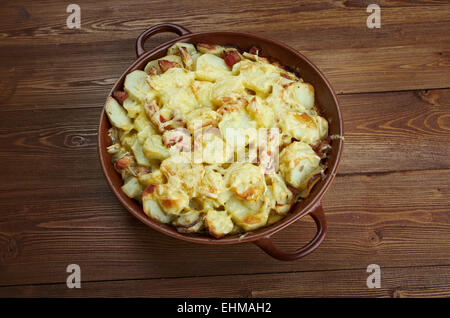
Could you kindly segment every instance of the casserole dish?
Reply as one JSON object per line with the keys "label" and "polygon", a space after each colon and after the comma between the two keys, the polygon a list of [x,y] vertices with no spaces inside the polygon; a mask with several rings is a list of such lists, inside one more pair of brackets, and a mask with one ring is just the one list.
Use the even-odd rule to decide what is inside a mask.
{"label": "casserole dish", "polygon": [[[107,180],[113,192],[128,211],[144,223],[152,228],[175,238],[196,243],[213,244],[234,244],[248,242],[252,242],[276,259],[283,260],[293,260],[298,259],[314,251],[324,240],[327,230],[326,218],[321,203],[321,199],[330,185],[336,173],[342,153],[343,143],[342,138],[333,138],[331,145],[332,149],[327,160],[328,166],[325,177],[320,180],[313,189],[309,197],[295,204],[288,215],[278,222],[266,227],[241,235],[233,235],[218,239],[205,235],[180,233],[174,228],[169,225],[160,223],[147,217],[139,203],[125,195],[120,188],[123,182],[121,177],[114,169],[111,158],[106,149],[110,144],[107,130],[111,127],[103,107],[100,119],[98,138],[99,153],[101,166]],[[279,42],[250,34],[234,32],[210,32],[194,33],[176,24],[161,24],[152,27],[145,31],[137,38],[136,45],[137,60],[124,72],[115,84],[109,94],[121,89],[126,75],[135,70],[142,70],[149,61],[165,56],[168,48],[177,42],[195,43],[211,43],[221,45],[234,45],[244,49],[256,45],[262,49],[262,56],[277,60],[283,65],[290,67],[307,82],[311,83],[315,89],[317,102],[324,116],[329,121],[329,136],[343,136],[343,122],[337,98],[331,86],[319,70],[302,55],[291,48]],[[285,252],[274,245],[271,239],[272,235],[306,215],[310,215],[314,219],[317,229],[316,234],[312,240],[304,246],[293,252]],[[162,44],[150,51],[145,51],[144,46],[145,41],[153,35],[162,32],[174,32],[180,37]]]}

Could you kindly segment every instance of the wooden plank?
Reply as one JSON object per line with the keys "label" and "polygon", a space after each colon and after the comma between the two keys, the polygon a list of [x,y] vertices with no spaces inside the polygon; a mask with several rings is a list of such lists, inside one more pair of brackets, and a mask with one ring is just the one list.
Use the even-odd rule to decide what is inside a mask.
{"label": "wooden plank", "polygon": [[[450,169],[450,90],[434,90],[426,92],[383,93],[346,95],[340,97],[345,125],[345,141],[344,154],[339,174],[383,173],[401,170]],[[59,187],[74,183],[83,185],[92,181],[104,179],[98,162],[96,137],[98,121],[101,108],[94,108],[5,111],[0,117],[0,156],[4,168],[0,190],[23,189],[34,189],[38,187]],[[103,102],[103,95],[98,102]]]}
{"label": "wooden plank", "polygon": [[[61,90],[67,89],[74,93],[94,94],[99,90],[107,92],[116,78],[134,59],[134,40],[145,28],[168,20],[183,25],[195,32],[218,30],[229,30],[253,33],[277,39],[303,52],[325,72],[338,93],[349,93],[450,87],[449,73],[450,69],[450,34],[441,31],[450,28],[448,17],[450,6],[447,2],[412,4],[407,1],[382,3],[382,28],[369,30],[366,26],[366,7],[371,1],[356,2],[342,1],[307,1],[300,3],[287,0],[274,3],[230,0],[225,7],[209,0],[170,3],[166,1],[154,1],[148,6],[142,6],[140,1],[111,4],[110,10],[98,6],[96,2],[83,1],[79,3],[82,9],[82,29],[70,31],[65,24],[67,14],[63,4],[51,5],[45,2],[26,1],[19,5],[8,5],[2,8],[2,46],[0,54],[9,75],[1,75],[14,78],[15,85],[7,82],[15,88],[14,94],[21,97],[32,96],[44,92],[52,95],[61,94]],[[166,35],[149,42],[147,47],[152,47],[170,37]],[[28,108],[33,105],[32,99],[28,99]],[[140,6],[138,11],[127,8]],[[189,10],[189,16],[179,13]]]}
{"label": "wooden plank", "polygon": [[430,90],[413,92],[374,94],[365,94],[339,97],[343,110],[345,142],[343,159],[341,164],[340,173],[363,173],[429,169],[444,169],[449,167],[450,159],[450,90]]}
{"label": "wooden plank", "polygon": [[[67,264],[77,263],[82,267],[85,281],[200,276],[364,268],[369,264],[376,263],[382,267],[449,265],[450,253],[450,226],[449,222],[450,170],[404,172],[367,176],[351,175],[338,177],[323,201],[329,223],[329,233],[324,243],[316,252],[297,262],[281,262],[273,260],[251,244],[241,244],[233,246],[207,246],[188,243],[170,238],[148,228],[128,214],[114,197],[102,179],[72,184],[68,179],[66,187],[49,189],[37,187],[32,190],[12,190],[0,192],[0,285],[65,282]],[[283,249],[292,250],[303,244],[314,235],[313,222],[308,217],[277,234],[275,240]]]}
{"label": "wooden plank", "polygon": [[366,282],[368,275],[365,268],[349,270],[303,272],[256,275],[240,275],[163,279],[114,281],[100,282],[81,282],[81,289],[69,289],[65,284],[13,286],[9,287],[0,287],[0,297],[206,297],[217,297],[221,298],[234,297],[254,298],[267,297],[401,297],[450,297],[450,266],[426,266],[419,267],[381,268],[381,288],[368,289]]}

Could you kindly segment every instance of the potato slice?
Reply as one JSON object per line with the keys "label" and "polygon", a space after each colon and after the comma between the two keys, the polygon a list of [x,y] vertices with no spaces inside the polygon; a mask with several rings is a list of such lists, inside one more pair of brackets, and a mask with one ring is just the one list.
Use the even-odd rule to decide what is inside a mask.
{"label": "potato slice", "polygon": [[148,127],[150,127],[154,133],[156,133],[156,129],[155,128],[145,113],[146,112],[140,112],[134,120],[134,128],[139,132],[146,129]]}
{"label": "potato slice", "polygon": [[208,229],[209,233],[214,237],[219,238],[224,236],[232,231],[234,227],[234,225],[230,217],[226,211],[209,210],[206,214],[205,221],[205,225]]}
{"label": "potato slice", "polygon": [[212,88],[214,84],[210,82],[206,81],[194,81],[191,86],[192,91],[199,105],[205,107],[210,108],[214,108],[214,104],[212,102],[211,98],[211,94]]}
{"label": "potato slice", "polygon": [[259,128],[270,128],[274,126],[275,122],[275,115],[273,109],[266,104],[264,100],[255,95],[247,106],[247,111],[250,115],[258,124]]}
{"label": "potato slice", "polygon": [[147,158],[152,159],[164,160],[164,159],[168,158],[170,154],[168,149],[163,145],[162,141],[162,137],[159,135],[153,135],[149,137],[148,137],[143,146],[144,152]]}
{"label": "potato slice", "polygon": [[171,223],[175,226],[180,227],[189,228],[194,226],[196,224],[201,221],[204,215],[204,214],[198,211],[189,209],[184,211]]}
{"label": "potato slice", "polygon": [[168,179],[174,176],[178,178],[182,181],[183,187],[190,197],[195,197],[197,194],[198,188],[205,173],[204,168],[202,164],[193,163],[191,153],[185,152],[179,152],[172,155],[168,158],[161,162],[160,168],[163,173]]}
{"label": "potato slice", "polygon": [[265,202],[262,200],[255,202],[249,203],[248,201],[242,200],[234,196],[232,196],[225,204],[225,208],[229,213],[236,224],[241,227],[246,231],[254,230],[263,226],[267,223],[268,217],[270,210],[269,206],[269,201]]}
{"label": "potato slice", "polygon": [[136,140],[131,147],[132,150],[138,164],[142,166],[149,167],[151,166],[151,162],[148,159],[144,154],[142,145],[137,138]]}
{"label": "potato slice", "polygon": [[188,113],[186,117],[187,128],[192,135],[193,135],[200,129],[208,127],[217,126],[218,114],[214,111],[206,107],[201,107],[203,108],[198,108]]}
{"label": "potato slice", "polygon": [[147,138],[148,138],[152,135],[155,135],[150,127],[146,127],[146,128],[138,132],[137,136],[137,140],[142,144],[144,144]]}
{"label": "potato slice", "polygon": [[309,145],[303,142],[294,142],[282,150],[280,154],[280,163],[279,167],[281,174],[288,184],[300,191],[302,191],[306,189],[308,181],[310,177],[320,172],[321,169],[320,164],[320,158]]}
{"label": "potato slice", "polygon": [[163,184],[157,185],[154,195],[159,205],[165,212],[173,215],[177,215],[181,213],[184,209],[189,207],[189,197],[184,190],[182,185],[181,180],[176,177],[170,177],[167,183]]}
{"label": "potato slice", "polygon": [[312,144],[320,140],[321,134],[324,135],[323,131],[327,131],[328,127],[320,129],[317,124],[314,116],[311,116],[306,113],[288,112],[281,118],[279,124],[283,132],[296,139],[304,142],[308,144]]}
{"label": "potato slice", "polygon": [[319,138],[320,140],[324,140],[328,135],[329,128],[328,127],[328,121],[323,117],[319,116],[315,116],[313,117],[319,132]]}
{"label": "potato slice", "polygon": [[194,45],[187,43],[177,42],[168,49],[168,54],[175,55],[180,55],[182,61],[186,69],[193,70],[197,59],[199,55]]}
{"label": "potato slice", "polygon": [[250,163],[233,163],[227,171],[225,175],[225,179],[228,187],[235,193],[235,195],[244,200],[251,201],[257,201],[262,195],[265,191],[266,187],[264,175],[262,169],[258,166],[254,165]]}
{"label": "potato slice", "polygon": [[112,125],[118,128],[122,129],[126,131],[130,130],[132,127],[132,123],[125,110],[114,98],[110,97],[109,97],[106,104],[105,110],[108,117]]}
{"label": "potato slice", "polygon": [[195,223],[193,226],[189,227],[177,227],[177,231],[181,233],[196,233],[202,231],[202,230],[204,227],[204,223],[203,218],[204,217],[200,218],[199,222]]}
{"label": "potato slice", "polygon": [[298,103],[299,103],[307,109],[309,109],[313,108],[314,104],[314,88],[311,84],[307,83],[297,82],[293,85],[290,85],[287,90],[287,93],[290,98]]}
{"label": "potato slice", "polygon": [[126,195],[131,198],[140,198],[142,194],[142,187],[139,181],[136,177],[131,177],[133,178],[129,178],[121,188]]}
{"label": "potato slice", "polygon": [[197,51],[194,45],[189,43],[178,42],[174,44],[167,50],[168,55],[179,55],[180,53],[180,49],[183,48],[187,50],[190,54],[194,54],[198,52]]}
{"label": "potato slice", "polygon": [[292,206],[292,204],[277,204],[273,209],[277,215],[286,215],[290,210]]}
{"label": "potato slice", "polygon": [[130,149],[133,145],[137,139],[137,137],[136,133],[132,130],[131,131],[124,133],[120,136],[120,141],[123,146],[125,146]]}
{"label": "potato slice", "polygon": [[157,184],[161,184],[165,182],[165,179],[160,169],[156,169],[149,173],[139,175],[138,178],[141,184],[145,185],[143,186],[148,186],[152,184],[156,185]]}
{"label": "potato slice", "polygon": [[287,186],[281,175],[277,174],[272,174],[267,176],[267,177],[271,182],[271,188],[274,199],[278,205],[283,205],[292,203],[292,202],[294,198],[292,193]]}
{"label": "potato slice", "polygon": [[211,99],[214,104],[218,106],[222,106],[222,105],[231,103],[241,98],[245,95],[245,89],[242,83],[242,80],[238,77],[226,77],[226,78],[218,80],[214,83],[211,93]]}
{"label": "potato slice", "polygon": [[192,56],[188,51],[186,48],[182,47],[180,49],[180,54],[184,65],[186,69],[192,70],[194,65],[194,60]]}
{"label": "potato slice", "polygon": [[194,146],[194,161],[197,163],[220,164],[232,161],[233,153],[231,147],[226,143],[224,141],[218,128],[206,128],[202,132],[195,135]]}
{"label": "potato slice", "polygon": [[220,200],[226,190],[225,183],[223,177],[220,173],[215,170],[213,166],[205,166],[205,173],[198,188],[198,193],[203,202],[207,198],[214,200],[220,202],[218,203],[224,203],[224,201],[222,202]]}
{"label": "potato slice", "polygon": [[280,75],[276,67],[271,64],[259,63],[236,63],[239,67],[240,76],[242,77],[243,83],[245,87],[258,93],[265,96],[270,93],[273,85],[280,77]]}
{"label": "potato slice", "polygon": [[173,216],[165,213],[161,208],[157,201],[155,199],[153,195],[156,187],[155,185],[150,185],[144,190],[142,198],[143,207],[144,213],[152,219],[161,223],[169,223],[173,220]]}
{"label": "potato slice", "polygon": [[127,110],[127,113],[128,117],[133,118],[135,118],[139,113],[143,111],[143,108],[141,104],[131,97],[129,97],[125,99],[123,103],[123,107]]}
{"label": "potato slice", "polygon": [[245,155],[245,147],[250,144],[255,144],[257,139],[257,130],[252,128],[257,128],[257,123],[250,117],[246,111],[242,110],[237,110],[224,113],[218,125],[219,129],[227,144],[229,146],[238,154],[238,160],[240,160],[239,155]]}

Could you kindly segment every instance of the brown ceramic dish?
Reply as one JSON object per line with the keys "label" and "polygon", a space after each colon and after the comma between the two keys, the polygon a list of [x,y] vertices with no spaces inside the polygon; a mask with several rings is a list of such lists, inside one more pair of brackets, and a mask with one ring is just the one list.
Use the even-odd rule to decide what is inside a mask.
{"label": "brown ceramic dish", "polygon": [[[207,235],[193,234],[181,234],[173,227],[152,220],[145,215],[141,206],[138,202],[126,196],[120,189],[123,183],[121,176],[115,171],[110,156],[105,149],[110,143],[107,131],[111,127],[104,109],[101,114],[98,135],[99,156],[102,168],[106,178],[112,190],[127,210],[144,223],[154,229],[175,238],[196,243],[213,244],[234,244],[248,242],[252,242],[276,259],[283,260],[296,260],[314,251],[324,240],[327,230],[327,225],[325,216],[321,203],[322,198],[335,176],[341,157],[343,146],[343,140],[339,138],[332,141],[332,150],[328,159],[328,168],[325,178],[316,185],[307,199],[296,204],[285,218],[267,227],[241,235],[227,236],[218,240]],[[116,90],[121,89],[126,75],[135,70],[142,70],[149,61],[165,56],[168,48],[177,41],[192,43],[209,43],[222,45],[233,44],[247,51],[253,44],[259,46],[262,50],[262,56],[276,59],[283,65],[293,68],[305,81],[314,85],[316,101],[329,123],[329,135],[343,135],[343,122],[337,97],[331,86],[318,68],[302,55],[290,47],[279,42],[250,34],[234,32],[210,32],[192,33],[188,30],[178,25],[170,24],[161,24],[152,27],[145,31],[137,38],[136,47],[137,59],[121,76],[110,91],[110,96]],[[276,247],[270,237],[305,215],[309,215],[314,219],[317,229],[316,236],[307,244],[294,252],[285,252]],[[150,36],[162,32],[174,32],[181,37],[165,43],[147,52],[144,48],[144,43]]]}

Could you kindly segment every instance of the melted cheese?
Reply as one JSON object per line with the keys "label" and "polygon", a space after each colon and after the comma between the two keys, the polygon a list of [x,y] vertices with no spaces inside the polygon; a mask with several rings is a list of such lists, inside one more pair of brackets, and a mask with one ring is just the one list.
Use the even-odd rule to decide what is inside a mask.
{"label": "melted cheese", "polygon": [[229,233],[233,230],[234,225],[230,217],[226,211],[221,211],[209,210],[206,214],[205,223],[211,235],[217,238],[219,238]]}
{"label": "melted cheese", "polygon": [[226,76],[230,74],[230,70],[223,59],[217,56],[212,54],[207,53],[202,55],[197,59],[195,77],[200,80],[211,81],[213,82]]}
{"label": "melted cheese", "polygon": [[222,105],[231,103],[238,100],[238,98],[242,98],[245,93],[245,89],[243,85],[242,81],[240,77],[235,77],[229,76],[222,79],[216,81],[213,86],[211,92],[211,99],[214,104],[218,106],[222,106]]}
{"label": "melted cheese", "polygon": [[271,201],[267,198],[262,199],[255,202],[250,202],[239,198],[235,196],[231,196],[225,204],[225,208],[227,212],[231,215],[232,219],[238,226],[242,227],[245,231],[249,231],[254,230],[263,226],[267,223],[268,218],[270,211],[270,205]]}
{"label": "melted cheese", "polygon": [[212,89],[214,84],[210,82],[206,81],[195,81],[191,84],[191,88],[193,92],[199,106],[200,107],[214,108],[214,104],[212,102],[211,95]]}
{"label": "melted cheese", "polygon": [[244,200],[251,201],[257,201],[262,195],[266,191],[266,186],[262,169],[258,166],[254,165],[250,163],[233,163],[228,169],[225,176],[227,185],[234,193],[238,197]]}
{"label": "melted cheese", "polygon": [[249,89],[259,93],[265,96],[269,93],[273,85],[280,76],[278,69],[273,65],[265,63],[245,63],[240,66],[239,72],[245,87]]}
{"label": "melted cheese", "polygon": [[192,197],[195,197],[197,194],[198,188],[202,179],[204,175],[205,169],[203,165],[201,164],[194,163],[191,158],[191,154],[189,153],[180,152],[180,153],[175,154],[163,161],[161,163],[160,169],[167,178],[174,176],[181,180],[181,185],[186,192]]}
{"label": "melted cheese", "polygon": [[306,113],[288,112],[280,119],[279,124],[282,130],[282,132],[300,141],[310,144],[312,144],[322,139],[327,135],[328,129],[328,124],[326,120],[319,116],[311,116]]}

